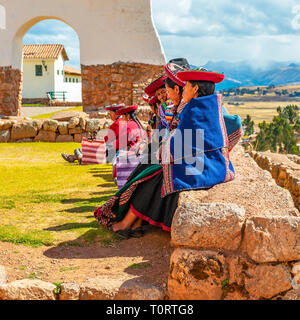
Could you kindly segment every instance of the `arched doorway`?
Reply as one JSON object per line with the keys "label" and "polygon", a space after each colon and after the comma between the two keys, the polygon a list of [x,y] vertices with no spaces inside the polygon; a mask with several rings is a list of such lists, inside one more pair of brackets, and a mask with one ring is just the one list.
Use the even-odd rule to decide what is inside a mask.
{"label": "arched doorway", "polygon": [[22,68],[23,76],[23,90],[22,99],[23,105],[33,104],[59,106],[73,106],[82,105],[82,80],[80,68],[80,45],[78,35],[74,29],[62,21],[51,19],[47,19],[36,24],[23,36],[23,64]]}
{"label": "arched doorway", "polygon": [[35,24],[46,19],[57,19],[70,25],[77,32],[80,42],[81,52],[82,90],[83,106],[85,111],[97,110],[110,103],[119,102],[130,104],[135,102],[134,89],[153,77],[158,76],[163,72],[163,66],[165,58],[157,33],[153,25],[150,0],[131,0],[123,1],[89,0],[54,0],[50,2],[46,0],[26,0],[22,1],[16,0],[2,0],[1,3],[6,10],[6,30],[0,30],[0,114],[9,115],[20,115],[22,92],[22,39],[25,33]]}

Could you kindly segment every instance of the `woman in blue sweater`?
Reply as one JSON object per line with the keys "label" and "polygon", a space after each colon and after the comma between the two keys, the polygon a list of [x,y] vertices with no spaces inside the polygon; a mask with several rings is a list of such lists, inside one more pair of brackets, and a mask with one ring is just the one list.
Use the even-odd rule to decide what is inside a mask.
{"label": "woman in blue sweater", "polygon": [[102,225],[124,238],[139,236],[143,234],[141,226],[144,221],[170,232],[172,221],[177,205],[179,192],[185,190],[208,189],[217,184],[231,181],[234,177],[234,169],[229,159],[228,138],[223,113],[221,97],[215,94],[215,84],[223,81],[225,75],[201,70],[187,70],[173,64],[168,64],[165,69],[168,76],[166,80],[166,87],[170,98],[176,101],[176,106],[170,128],[171,133],[162,150],[162,158],[159,164],[153,164],[141,172],[137,172],[119,192],[101,207],[95,210],[95,217]]}

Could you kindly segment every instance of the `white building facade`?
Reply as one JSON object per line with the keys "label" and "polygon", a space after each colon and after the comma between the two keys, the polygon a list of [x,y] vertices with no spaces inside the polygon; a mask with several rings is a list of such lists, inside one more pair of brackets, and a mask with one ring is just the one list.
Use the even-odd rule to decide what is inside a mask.
{"label": "white building facade", "polygon": [[65,63],[69,59],[63,45],[51,44],[53,45],[25,45],[23,49],[23,101],[25,102],[36,101],[50,98],[57,101],[74,102],[78,103],[82,101],[82,87],[81,72],[73,68],[66,66]]}

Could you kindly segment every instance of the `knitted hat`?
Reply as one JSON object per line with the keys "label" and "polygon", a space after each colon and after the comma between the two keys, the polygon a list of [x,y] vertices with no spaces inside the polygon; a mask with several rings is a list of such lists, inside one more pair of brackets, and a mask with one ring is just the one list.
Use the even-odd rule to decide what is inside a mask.
{"label": "knitted hat", "polygon": [[185,71],[190,70],[186,68],[173,63],[170,63],[165,65],[165,69],[167,77],[168,77],[174,82],[178,85],[182,87],[184,87],[186,83],[186,82],[178,78],[177,74],[181,71]]}

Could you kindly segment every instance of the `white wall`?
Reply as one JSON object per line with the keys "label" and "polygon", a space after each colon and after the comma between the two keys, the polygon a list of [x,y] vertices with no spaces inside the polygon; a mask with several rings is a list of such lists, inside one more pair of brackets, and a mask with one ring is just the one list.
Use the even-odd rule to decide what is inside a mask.
{"label": "white wall", "polygon": [[66,97],[66,101],[71,102],[81,102],[82,100],[82,83],[64,83],[63,90],[67,92]]}
{"label": "white wall", "polygon": [[22,42],[24,34],[35,24],[46,19],[58,19],[67,23],[76,31],[79,37],[81,50],[81,63],[85,65],[102,64],[111,64],[118,61],[144,63],[158,65],[165,63],[165,57],[158,37],[152,21],[150,0],[45,0],[0,0],[0,4],[6,8],[7,28],[0,31],[0,66],[12,66],[17,69],[22,70]]}
{"label": "white wall", "polygon": [[50,91],[54,91],[55,87],[54,78],[54,61],[47,60],[46,64],[47,66],[47,72],[43,66],[43,76],[36,76],[35,65],[42,65],[42,59],[30,60],[25,59],[23,66],[23,98],[47,98],[46,93]]}

